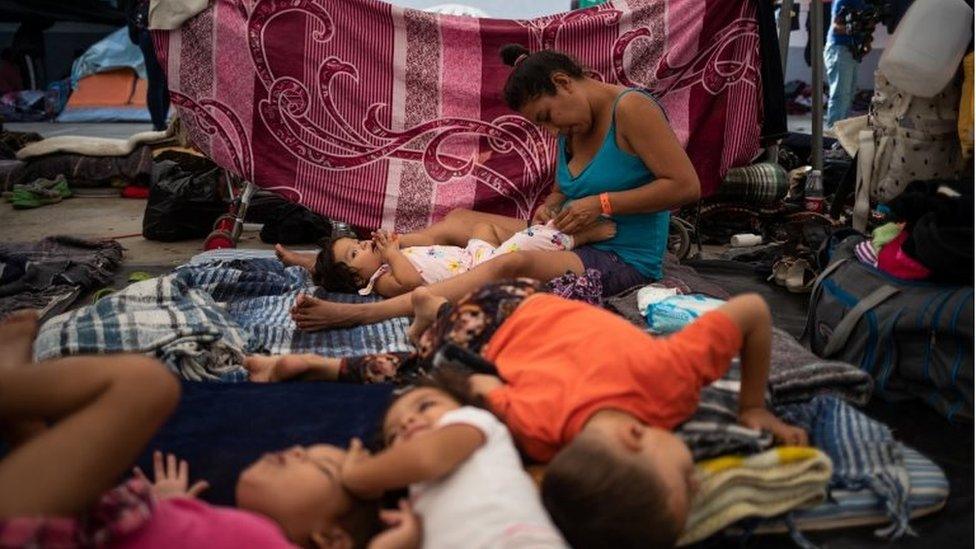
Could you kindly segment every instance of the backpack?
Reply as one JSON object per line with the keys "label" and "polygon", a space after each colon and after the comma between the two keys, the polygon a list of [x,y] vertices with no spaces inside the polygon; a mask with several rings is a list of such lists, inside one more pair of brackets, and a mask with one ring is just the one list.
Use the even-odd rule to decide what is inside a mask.
{"label": "backpack", "polygon": [[858,230],[866,230],[871,200],[884,203],[900,195],[911,181],[955,178],[961,166],[961,151],[958,139],[957,125],[960,90],[956,83],[950,83],[941,93],[931,98],[916,97],[896,87],[878,69],[875,73],[875,90],[867,120],[868,128],[858,133],[858,164],[853,225]]}
{"label": "backpack", "polygon": [[836,246],[831,262],[817,280],[812,293],[804,336],[814,353],[822,357],[850,362],[870,374],[875,380],[874,393],[885,400],[921,399],[951,420],[973,421],[974,356],[973,351],[973,287],[944,285],[898,279],[857,259],[853,249],[865,237],[852,235]]}

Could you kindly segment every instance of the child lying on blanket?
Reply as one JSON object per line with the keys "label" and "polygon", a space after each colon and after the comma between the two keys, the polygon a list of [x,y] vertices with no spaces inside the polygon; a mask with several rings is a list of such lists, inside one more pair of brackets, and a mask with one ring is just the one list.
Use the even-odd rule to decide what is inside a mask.
{"label": "child lying on blanket", "polygon": [[0,460],[0,547],[89,547],[93,546],[155,548],[178,547],[208,549],[251,547],[274,548],[363,546],[377,528],[376,505],[354,499],[341,485],[338,477],[347,452],[328,445],[297,447],[265,456],[242,473],[237,488],[238,509],[216,507],[193,499],[206,485],[200,482],[188,488],[188,465],[172,456],[155,455],[156,483],[152,487],[142,474],[110,490],[179,402],[180,387],[175,377],[159,362],[141,355],[80,356],[32,364],[31,348],[37,329],[37,315],[29,311],[12,315],[0,324],[0,427],[17,437],[10,439],[11,451]]}
{"label": "child lying on blanket", "polygon": [[[485,222],[479,223],[470,229],[470,237],[465,247],[440,245],[413,245],[401,247],[401,236],[380,230],[373,233],[371,240],[357,240],[347,237],[339,237],[325,241],[313,264],[282,247],[278,246],[278,255],[287,264],[300,264],[310,268],[315,284],[329,291],[342,292],[359,292],[362,296],[375,292],[384,297],[394,297],[408,292],[419,286],[435,283],[466,272],[478,265],[503,254],[521,251],[562,251],[586,244],[612,238],[617,229],[613,222],[605,221],[596,224],[571,236],[563,233],[548,225],[536,225],[512,234],[497,225]],[[407,243],[421,242],[419,233],[402,236]]]}
{"label": "child lying on blanket", "polygon": [[533,459],[550,463],[542,486],[545,504],[571,545],[581,547],[620,547],[674,544],[685,521],[693,486],[691,452],[671,431],[696,411],[701,388],[724,375],[733,357],[740,354],[742,366],[739,419],[746,427],[770,430],[780,442],[805,446],[807,433],[781,421],[763,407],[770,358],[771,318],[765,302],[757,295],[738,296],[668,338],[653,338],[623,319],[600,308],[538,292],[537,282],[520,280],[485,286],[452,308],[422,288],[414,291],[415,323],[431,325],[421,332],[417,354],[403,359],[396,355],[384,355],[392,367],[382,371],[350,366],[373,363],[364,359],[340,360],[309,356],[253,358],[248,363],[255,380],[276,380],[298,376],[363,382],[397,379],[397,366],[422,364],[427,369],[438,348],[452,342],[494,363],[499,376],[471,375],[471,402],[481,400],[508,425],[522,450]]}
{"label": "child lying on blanket", "polygon": [[[423,547],[452,548],[501,548],[516,547],[565,548],[566,544],[544,509],[535,484],[526,472],[507,428],[487,410],[463,405],[443,388],[431,382],[412,389],[395,400],[384,418],[382,429],[386,450],[371,457],[358,441],[353,441],[341,472],[344,486],[359,497],[374,498],[384,491],[409,487],[412,504],[422,520]],[[415,533],[415,545],[420,546],[421,531]]]}

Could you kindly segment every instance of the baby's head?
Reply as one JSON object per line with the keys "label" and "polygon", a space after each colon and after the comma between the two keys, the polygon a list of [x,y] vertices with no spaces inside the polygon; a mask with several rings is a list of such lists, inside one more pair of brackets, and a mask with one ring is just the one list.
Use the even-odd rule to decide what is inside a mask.
{"label": "baby's head", "polygon": [[547,510],[572,547],[625,548],[672,547],[680,536],[686,521],[692,494],[697,488],[693,475],[693,463],[687,446],[670,431],[647,426],[632,418],[617,418],[616,422],[590,424],[548,464],[542,484],[542,497]]}
{"label": "baby's head", "polygon": [[267,516],[278,523],[291,541],[303,547],[346,549],[365,547],[369,540],[379,529],[377,503],[358,500],[343,488],[339,474],[347,451],[334,446],[321,444],[306,447],[296,446],[280,452],[266,454],[241,473],[236,488],[236,498],[238,507]]}
{"label": "baby's head", "polygon": [[327,239],[321,243],[321,249],[316,259],[313,276],[314,283],[328,291],[352,293],[363,287],[382,265],[382,259],[372,240],[358,240],[344,236]]}
{"label": "baby's head", "polygon": [[432,380],[427,380],[404,393],[394,400],[384,418],[382,428],[383,444],[388,447],[407,441],[417,434],[432,430],[444,414],[462,407],[461,401]]}

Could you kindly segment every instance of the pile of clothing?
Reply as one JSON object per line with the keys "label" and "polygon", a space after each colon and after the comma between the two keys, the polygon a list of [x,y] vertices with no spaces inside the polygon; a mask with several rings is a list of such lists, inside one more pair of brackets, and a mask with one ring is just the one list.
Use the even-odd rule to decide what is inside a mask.
{"label": "pile of clothing", "polygon": [[31,308],[40,310],[42,318],[53,315],[65,309],[82,294],[108,284],[121,263],[123,254],[122,246],[113,241],[88,241],[66,236],[55,236],[33,243],[20,243],[0,244],[0,318],[19,309]]}
{"label": "pile of clothing", "polygon": [[973,232],[974,218],[971,196],[966,196],[955,189],[960,188],[959,182],[947,181],[913,182],[902,195],[888,203],[888,217],[891,221],[874,229],[870,240],[865,240],[856,247],[855,252],[859,260],[902,280],[921,280],[954,285],[971,285],[974,276],[973,263]]}

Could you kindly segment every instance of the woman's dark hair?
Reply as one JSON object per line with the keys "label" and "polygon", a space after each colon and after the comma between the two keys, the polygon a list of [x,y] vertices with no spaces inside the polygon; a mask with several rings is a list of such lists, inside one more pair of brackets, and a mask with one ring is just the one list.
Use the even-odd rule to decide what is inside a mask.
{"label": "woman's dark hair", "polygon": [[501,48],[500,55],[505,64],[514,68],[504,87],[504,100],[510,108],[517,111],[531,100],[543,94],[554,95],[557,90],[551,79],[553,72],[562,72],[575,79],[584,78],[583,67],[567,54],[552,50],[543,50],[532,53],[520,44],[507,44]]}
{"label": "woman's dark hair", "polygon": [[325,239],[319,242],[321,249],[316,258],[312,279],[315,284],[330,292],[354,293],[361,287],[360,278],[355,271],[345,264],[335,260],[334,246],[337,241],[344,238],[353,238],[348,236],[338,236]]}

